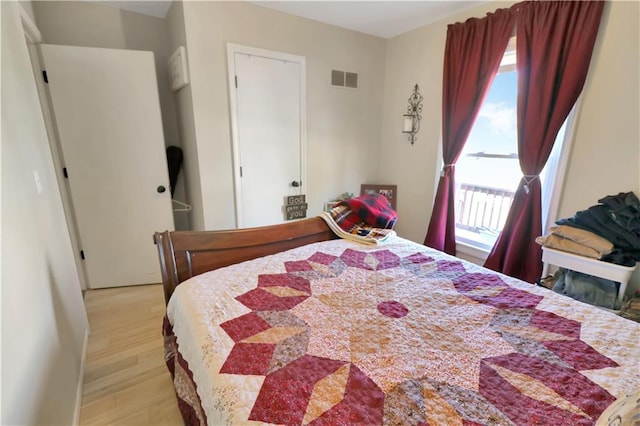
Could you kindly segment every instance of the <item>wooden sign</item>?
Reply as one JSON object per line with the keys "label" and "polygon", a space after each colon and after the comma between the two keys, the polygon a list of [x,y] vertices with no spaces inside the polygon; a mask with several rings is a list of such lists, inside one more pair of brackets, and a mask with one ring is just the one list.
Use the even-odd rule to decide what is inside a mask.
{"label": "wooden sign", "polygon": [[298,205],[305,204],[306,202],[306,195],[299,195],[295,196],[289,196],[285,197],[285,205]]}
{"label": "wooden sign", "polygon": [[290,220],[306,218],[307,206],[306,199],[306,195],[298,195],[296,196],[289,196],[285,197],[284,214],[285,212],[285,220]]}

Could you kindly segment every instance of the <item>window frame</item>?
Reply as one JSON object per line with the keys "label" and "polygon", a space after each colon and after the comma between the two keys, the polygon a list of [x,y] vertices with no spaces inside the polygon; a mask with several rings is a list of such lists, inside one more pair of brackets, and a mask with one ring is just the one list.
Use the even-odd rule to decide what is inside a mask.
{"label": "window frame", "polygon": [[[477,240],[464,237],[458,233],[459,229],[456,227],[455,237],[456,245],[456,252],[460,252],[477,259],[485,260],[492,248],[492,247]],[[498,74],[516,71],[516,36],[512,36],[509,40],[506,47],[496,75]],[[469,153],[464,155],[479,158],[515,159],[518,159],[518,153],[504,154],[500,154],[480,151],[482,152]]]}
{"label": "window frame", "polygon": [[[576,131],[579,113],[582,102],[582,95],[580,95],[564,123],[564,134],[560,131],[554,143],[555,158],[549,158],[541,174],[547,178],[542,183],[542,205],[548,207],[542,211],[542,230],[545,235],[557,216],[559,209],[561,194],[565,179],[571,150]],[[484,263],[493,247],[475,240],[461,236],[456,228],[455,240],[456,244],[456,253],[464,254],[467,259],[480,264]],[[516,37],[512,36],[509,41],[497,73],[516,71]],[[495,154],[482,152],[467,154],[478,158],[518,158],[518,154]],[[555,162],[555,170],[548,170],[549,164]],[[545,273],[549,265],[544,264]],[[549,176],[553,178],[551,182],[547,180]]]}

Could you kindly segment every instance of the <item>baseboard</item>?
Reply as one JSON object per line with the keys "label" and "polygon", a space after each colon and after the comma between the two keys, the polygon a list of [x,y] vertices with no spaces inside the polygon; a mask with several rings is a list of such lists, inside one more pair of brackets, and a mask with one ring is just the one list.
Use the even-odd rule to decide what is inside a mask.
{"label": "baseboard", "polygon": [[83,346],[77,388],[76,400],[73,419],[73,426],[79,426],[80,414],[82,403],[83,388],[85,367],[88,346],[88,342],[90,331],[88,325],[84,334]]}

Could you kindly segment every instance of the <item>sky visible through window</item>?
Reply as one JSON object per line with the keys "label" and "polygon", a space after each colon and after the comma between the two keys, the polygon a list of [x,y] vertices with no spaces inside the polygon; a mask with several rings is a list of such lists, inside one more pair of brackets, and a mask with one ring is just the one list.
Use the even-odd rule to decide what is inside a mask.
{"label": "sky visible through window", "polygon": [[470,158],[465,154],[483,152],[487,154],[498,154],[505,155],[517,153],[516,103],[517,95],[517,75],[516,70],[497,74],[480,110],[465,146],[456,166],[456,182],[501,189],[515,190],[521,177],[520,167],[517,159],[506,159]]}
{"label": "sky visible through window", "polygon": [[[456,240],[489,250],[494,244],[499,232],[503,228],[515,192],[522,177],[517,154],[517,80],[515,46],[515,38],[511,39],[501,62],[501,69],[494,79],[476,119],[468,139],[456,165],[455,181],[458,186],[456,196]],[[556,142],[546,165],[540,174],[540,180],[542,184],[542,204],[548,208],[550,194],[558,165],[567,124],[566,120],[556,138]],[[515,154],[515,158],[476,158],[468,155],[479,153],[508,156]],[[512,191],[507,195],[502,191]]]}

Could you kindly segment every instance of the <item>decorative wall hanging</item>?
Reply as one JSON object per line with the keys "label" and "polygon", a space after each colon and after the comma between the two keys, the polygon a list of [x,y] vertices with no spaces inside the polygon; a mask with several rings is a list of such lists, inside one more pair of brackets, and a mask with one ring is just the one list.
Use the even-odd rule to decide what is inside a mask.
{"label": "decorative wall hanging", "polygon": [[403,115],[404,120],[403,123],[403,128],[402,132],[409,134],[408,139],[412,145],[415,143],[416,135],[420,128],[421,115],[423,106],[422,105],[423,96],[420,93],[418,84],[416,84],[413,91],[408,100],[409,104],[407,108],[407,113]]}

